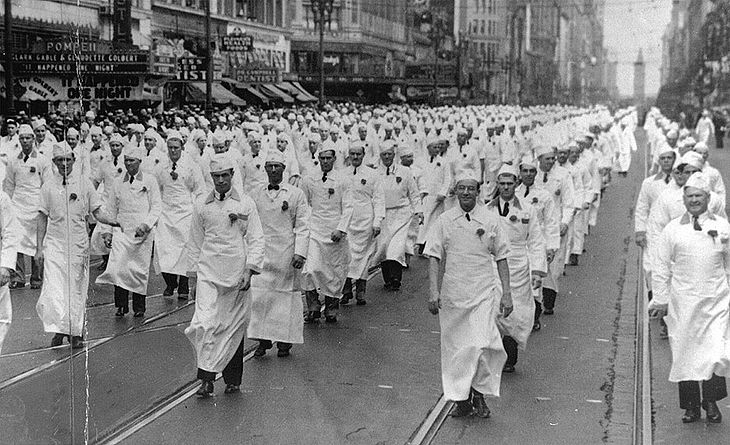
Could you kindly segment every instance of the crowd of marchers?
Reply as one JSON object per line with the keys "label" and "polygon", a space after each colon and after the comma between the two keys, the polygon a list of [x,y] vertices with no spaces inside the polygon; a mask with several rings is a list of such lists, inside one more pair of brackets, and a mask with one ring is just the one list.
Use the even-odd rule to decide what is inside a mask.
{"label": "crowd of marchers", "polygon": [[166,298],[195,299],[195,313],[185,332],[196,352],[200,397],[213,396],[215,376],[222,372],[227,394],[241,391],[244,337],[258,341],[254,355],[260,357],[276,345],[278,357],[290,357],[293,345],[304,343],[304,323],[338,323],[340,304],[366,305],[368,272],[378,265],[387,291],[399,292],[412,256],[429,257],[430,287],[426,308],[440,317],[443,388],[447,399],[456,402],[453,416],[490,416],[483,396],[498,396],[502,373],[512,373],[531,333],[541,329],[540,316],[555,313],[564,266],[578,266],[590,228],[597,223],[601,198],[614,174],[626,176],[635,147],[636,110],[558,106],[379,107],[343,104],[316,109],[253,111],[222,110],[210,119],[190,111],[124,124],[87,112],[84,121],[53,134],[40,116],[6,120],[6,135],[0,139],[0,172],[4,193],[0,194],[0,346],[12,323],[10,290],[24,287],[29,264],[31,287],[41,289],[36,308],[46,332],[54,333],[51,346],[84,347],[90,256],[103,258],[96,283],[113,286],[116,317],[127,317],[131,293],[132,316],[145,317],[149,273],[163,274]]}

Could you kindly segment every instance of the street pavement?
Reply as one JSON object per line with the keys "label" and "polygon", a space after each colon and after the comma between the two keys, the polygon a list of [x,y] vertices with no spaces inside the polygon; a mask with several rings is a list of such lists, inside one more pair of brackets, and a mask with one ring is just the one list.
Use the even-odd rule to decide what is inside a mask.
{"label": "street pavement", "polygon": [[[438,319],[427,311],[427,260],[415,257],[400,292],[386,292],[378,275],[368,282],[368,306],[345,306],[337,324],[305,325],[305,345],[295,345],[289,358],[279,358],[271,351],[264,357],[247,359],[241,395],[223,395],[223,381],[216,382],[216,396],[203,401],[189,396],[195,380],[194,352],[182,332],[194,312],[191,304],[159,297],[164,284],[158,276],[151,280],[146,319],[115,319],[111,286],[91,286],[88,316],[89,351],[71,353],[69,347],[49,348],[51,335],[45,334],[34,310],[39,292],[29,289],[13,291],[14,322],[0,359],[0,443],[97,443],[137,424],[123,444],[219,443],[224,444],[405,444],[441,396]],[[489,444],[493,443],[558,444],[629,443],[633,358],[633,305],[638,250],[633,243],[633,207],[642,177],[643,150],[639,150],[628,178],[615,177],[603,199],[598,226],[592,229],[578,267],[566,267],[554,316],[543,316],[543,329],[531,336],[526,351],[521,351],[516,373],[503,375],[501,398],[486,400],[492,410],[491,419],[446,419],[433,444]],[[682,425],[675,386],[667,381],[670,354],[667,342],[651,335],[656,443],[725,443],[729,433],[726,425]],[[715,150],[710,159],[728,181],[730,151]],[[720,404],[729,416],[730,401]],[[246,342],[248,353],[255,344]]]}

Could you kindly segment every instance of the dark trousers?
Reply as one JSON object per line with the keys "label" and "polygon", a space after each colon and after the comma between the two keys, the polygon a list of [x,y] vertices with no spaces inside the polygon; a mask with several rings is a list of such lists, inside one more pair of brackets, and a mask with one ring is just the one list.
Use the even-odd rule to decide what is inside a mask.
{"label": "dark trousers", "polygon": [[557,294],[555,290],[546,288],[543,288],[543,305],[544,309],[553,310],[555,305]]}
{"label": "dark trousers", "polygon": [[391,260],[386,260],[381,263],[381,271],[383,276],[384,284],[389,285],[400,287],[402,279],[402,271],[403,267],[399,262]]}
{"label": "dark trousers", "polygon": [[515,339],[510,336],[504,336],[502,339],[504,348],[507,354],[507,359],[505,364],[508,365],[515,366],[517,362],[518,358],[518,344]]}
{"label": "dark trousers", "polygon": [[[356,279],[355,282],[355,292],[359,299],[364,296],[366,289],[366,285],[367,281],[362,279]],[[347,295],[349,294],[352,298],[353,290],[353,278],[347,278],[343,287],[343,295]]]}
{"label": "dark trousers", "polygon": [[726,378],[713,374],[712,378],[701,382],[701,393],[700,390],[700,381],[682,381],[678,383],[680,406],[681,409],[688,409],[697,408],[701,405],[701,401],[710,402],[715,402],[727,397]]}
{"label": "dark trousers", "polygon": [[[26,266],[25,259],[27,255],[19,253],[17,254],[16,269],[16,275],[14,281],[20,283],[25,284]],[[41,275],[42,271],[34,257],[28,256],[30,258],[31,266],[31,278],[30,280],[31,284],[42,284],[42,279]]]}
{"label": "dark trousers", "polygon": [[[128,309],[129,297],[129,291],[125,289],[118,286],[114,286],[115,307],[120,308],[124,308]],[[132,292],[132,308],[133,312],[145,312],[146,308],[146,296],[141,294],[136,293]]]}
{"label": "dark trousers", "polygon": [[173,291],[177,290],[178,294],[189,294],[188,277],[186,276],[172,274],[163,272],[162,275],[167,287]]}
{"label": "dark trousers", "polygon": [[534,323],[538,323],[540,320],[540,316],[542,313],[542,304],[539,302],[535,301],[535,302]]}
{"label": "dark trousers", "polygon": [[[222,372],[224,381],[227,384],[231,384],[239,386],[241,385],[243,372],[244,343],[244,339],[242,339],[235,353]],[[197,375],[198,379],[211,382],[215,380],[216,373],[198,368]]]}

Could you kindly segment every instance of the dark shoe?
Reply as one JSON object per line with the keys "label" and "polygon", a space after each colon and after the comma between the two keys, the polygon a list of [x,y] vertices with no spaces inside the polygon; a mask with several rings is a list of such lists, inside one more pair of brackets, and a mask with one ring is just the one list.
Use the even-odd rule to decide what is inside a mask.
{"label": "dark shoe", "polygon": [[79,349],[84,347],[84,342],[81,336],[72,336],[70,341],[72,350],[73,349]]}
{"label": "dark shoe", "polygon": [[164,291],[163,294],[164,297],[170,297],[174,295],[175,290],[175,286],[167,286]]}
{"label": "dark shoe", "polygon": [[128,308],[124,308],[120,307],[117,310],[117,312],[115,314],[116,317],[123,317],[129,311]]}
{"label": "dark shoe", "polygon": [[212,381],[203,380],[200,387],[196,393],[197,396],[201,398],[207,398],[213,396],[214,389],[214,385]]}
{"label": "dark shoe", "polygon": [[532,330],[534,332],[539,331],[541,328],[541,324],[539,320],[534,322]]}
{"label": "dark shoe", "polygon": [[267,350],[271,348],[272,348],[272,342],[268,340],[260,340],[258,346],[254,352],[254,357],[261,357],[265,355]]}
{"label": "dark shoe", "polygon": [[668,334],[668,328],[666,324],[662,322],[661,324],[660,322],[660,333],[659,335],[660,339],[668,339],[669,335]]}
{"label": "dark shoe", "polygon": [[325,316],[325,322],[328,323],[336,323],[337,321],[337,316],[335,315],[327,315],[329,316]]}
{"label": "dark shoe", "polygon": [[578,255],[576,254],[570,254],[569,261],[568,265],[569,264],[571,266],[578,266]]}
{"label": "dark shoe", "polygon": [[279,348],[277,352],[277,357],[286,357],[290,356],[290,348],[284,349]]}
{"label": "dark shoe", "polygon": [[368,304],[364,298],[358,298],[356,302],[356,305],[361,306]]}
{"label": "dark shoe", "polygon": [[545,308],[543,312],[544,315],[553,315],[554,313],[554,311],[551,307],[550,309],[546,308]]}
{"label": "dark shoe", "polygon": [[469,400],[459,401],[455,402],[455,405],[450,414],[453,417],[464,417],[472,415],[474,412],[474,408]]}
{"label": "dark shoe", "polygon": [[481,418],[490,418],[491,412],[486,403],[482,394],[472,390],[472,403],[474,410],[474,415]]}
{"label": "dark shoe", "polygon": [[25,287],[25,283],[23,282],[13,282],[8,285],[9,289],[20,289]]}
{"label": "dark shoe", "polygon": [[133,316],[135,318],[139,318],[144,317],[144,312],[143,312],[137,311],[139,312],[135,312]]}
{"label": "dark shoe", "polygon": [[393,291],[399,291],[401,287],[401,282],[398,280],[394,280],[391,282],[391,286],[390,290]]}
{"label": "dark shoe", "polygon": [[713,402],[703,402],[703,408],[705,409],[707,422],[712,423],[721,423],[722,419],[722,415],[718,407],[716,402],[712,401]]}
{"label": "dark shoe", "polygon": [[353,298],[353,294],[351,293],[345,293],[340,300],[340,304],[347,305],[352,298]]}
{"label": "dark shoe", "polygon": [[694,408],[686,409],[684,414],[682,417],[682,422],[685,423],[691,423],[695,422],[701,418],[701,414],[699,406],[698,408]]}
{"label": "dark shoe", "polygon": [[66,336],[64,334],[56,333],[52,339],[51,343],[51,347],[55,347],[60,346],[63,344],[63,340]]}
{"label": "dark shoe", "polygon": [[240,393],[240,385],[228,384],[227,384],[225,389],[224,392],[225,394],[229,394]]}
{"label": "dark shoe", "polygon": [[304,318],[304,322],[310,324],[317,323],[318,321],[321,317],[321,312],[319,311],[308,311]]}
{"label": "dark shoe", "polygon": [[33,289],[40,289],[42,286],[42,281],[41,283],[35,282],[37,283],[31,283],[30,288]]}
{"label": "dark shoe", "polygon": [[98,271],[105,271],[107,267],[108,263],[107,261],[103,261],[96,269]]}
{"label": "dark shoe", "polygon": [[503,368],[503,373],[514,373],[515,371],[515,366],[510,364],[505,364]]}
{"label": "dark shoe", "polygon": [[176,297],[180,300],[188,300],[189,298],[189,294],[187,293],[183,294],[178,294],[178,297]]}

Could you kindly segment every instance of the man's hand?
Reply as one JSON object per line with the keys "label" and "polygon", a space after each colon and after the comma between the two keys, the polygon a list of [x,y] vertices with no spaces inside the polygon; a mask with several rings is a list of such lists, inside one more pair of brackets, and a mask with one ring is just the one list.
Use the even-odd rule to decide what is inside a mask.
{"label": "man's hand", "polygon": [[554,249],[548,249],[547,252],[547,260],[548,264],[552,263],[552,262],[554,259],[556,252],[556,250]]}
{"label": "man's hand", "polygon": [[305,259],[303,256],[296,254],[293,257],[291,262],[291,266],[295,269],[300,269],[304,266]]}
{"label": "man's hand", "polygon": [[433,297],[429,298],[428,305],[429,312],[434,315],[437,315],[441,306],[440,298],[437,296],[431,296]]}
{"label": "man's hand", "polygon": [[188,282],[190,299],[195,299],[197,290],[197,277],[195,276],[188,276]]}
{"label": "man's hand", "polygon": [[418,222],[419,220],[419,225],[423,223],[424,219],[424,216],[422,212],[418,212],[413,215],[417,218]]}
{"label": "man's hand", "polygon": [[500,311],[505,319],[512,313],[513,307],[511,293],[503,293],[502,298],[500,304]]}
{"label": "man's hand", "polygon": [[650,317],[654,318],[658,318],[660,319],[667,315],[668,311],[668,304],[660,304],[650,303],[649,313]]}
{"label": "man's hand", "polygon": [[531,279],[532,289],[537,289],[541,287],[542,285],[542,277],[538,275],[533,273]]}
{"label": "man's hand", "polygon": [[647,243],[646,232],[644,231],[639,231],[635,233],[635,241],[636,245],[642,248],[646,248],[648,244]]}
{"label": "man's hand", "polygon": [[34,257],[40,269],[42,270],[43,266],[44,258],[44,254],[42,246],[38,246],[35,253]]}
{"label": "man's hand", "polygon": [[0,267],[0,286],[3,286],[7,284],[10,280],[13,272],[11,269],[4,267]]}
{"label": "man's hand", "polygon": [[105,233],[101,235],[103,241],[106,248],[110,248],[112,247],[113,235],[110,233]]}
{"label": "man's hand", "polygon": [[245,269],[242,277],[239,283],[239,289],[242,291],[246,291],[250,288],[250,284],[252,273],[253,272],[249,269]]}
{"label": "man's hand", "polygon": [[591,204],[587,202],[585,203],[583,203],[582,210],[586,210],[590,209]]}
{"label": "man's hand", "polygon": [[375,238],[381,233],[381,228],[379,227],[373,227],[372,230],[372,237]]}
{"label": "man's hand", "polygon": [[568,225],[564,223],[560,223],[560,235],[561,237],[566,235],[568,229]]}
{"label": "man's hand", "polygon": [[148,225],[144,223],[141,223],[135,230],[135,237],[140,238],[145,237],[150,230],[150,229]]}
{"label": "man's hand", "polygon": [[332,232],[331,236],[331,240],[336,243],[340,241],[345,235],[345,233],[339,230],[336,230]]}

